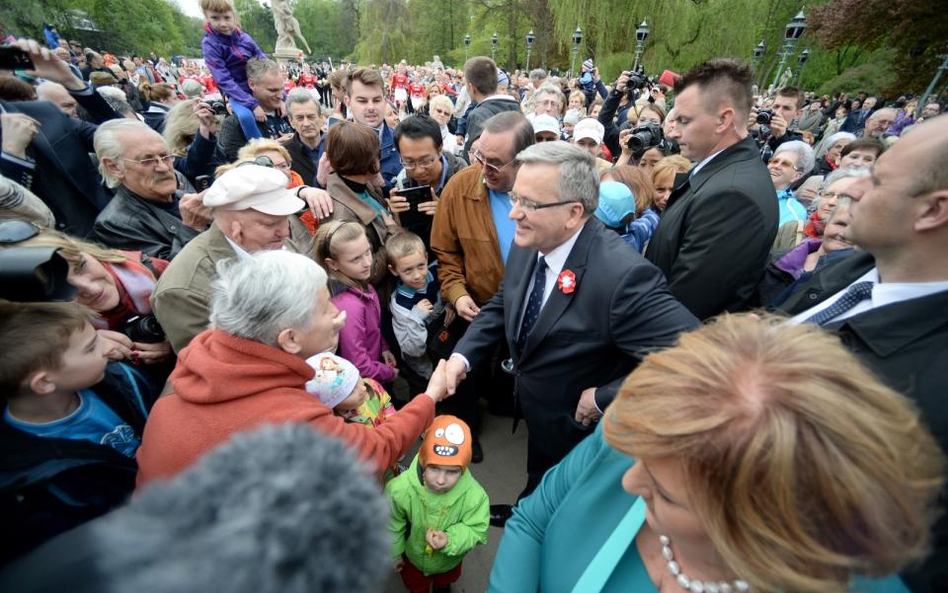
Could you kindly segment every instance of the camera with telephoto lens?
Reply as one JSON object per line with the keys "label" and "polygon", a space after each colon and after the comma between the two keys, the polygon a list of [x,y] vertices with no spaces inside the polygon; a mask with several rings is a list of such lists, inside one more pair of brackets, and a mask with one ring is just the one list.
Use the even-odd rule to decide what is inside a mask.
{"label": "camera with telephoto lens", "polygon": [[133,342],[148,343],[159,343],[165,341],[165,333],[154,315],[137,315],[127,319],[122,330]]}
{"label": "camera with telephoto lens", "polygon": [[774,111],[770,109],[763,109],[757,112],[756,119],[756,123],[760,125],[765,125],[769,126],[774,115]]}
{"label": "camera with telephoto lens", "polygon": [[219,100],[215,100],[211,101],[203,101],[203,103],[209,107],[215,115],[225,116],[228,114],[226,106],[224,102]]}

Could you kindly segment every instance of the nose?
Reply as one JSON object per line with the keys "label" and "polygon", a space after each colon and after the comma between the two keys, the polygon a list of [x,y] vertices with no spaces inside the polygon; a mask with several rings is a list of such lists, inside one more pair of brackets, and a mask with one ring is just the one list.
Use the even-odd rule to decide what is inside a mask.
{"label": "nose", "polygon": [[652,493],[643,464],[637,460],[634,465],[626,471],[622,479],[622,486],[625,491],[631,494],[637,495],[647,500],[652,499]]}
{"label": "nose", "polygon": [[83,298],[89,298],[94,296],[96,292],[96,286],[94,282],[82,276],[75,276],[71,275],[68,279],[68,283],[75,287],[78,292],[78,297]]}
{"label": "nose", "polygon": [[523,210],[520,205],[519,201],[515,201],[517,202],[513,202],[511,209],[509,213],[509,219],[514,220],[519,220],[523,218],[524,214]]}

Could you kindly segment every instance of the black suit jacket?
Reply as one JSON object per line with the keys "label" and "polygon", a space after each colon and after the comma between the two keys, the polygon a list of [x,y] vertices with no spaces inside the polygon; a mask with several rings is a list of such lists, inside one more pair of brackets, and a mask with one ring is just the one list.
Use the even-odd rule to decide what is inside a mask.
{"label": "black suit jacket", "polygon": [[[100,182],[98,171],[89,153],[94,152],[93,139],[97,126],[65,115],[52,103],[44,101],[14,102],[0,101],[4,110],[13,113],[24,113],[40,122],[37,133],[29,147],[35,159],[35,168],[24,167],[7,159],[0,159],[0,173],[28,188],[44,201],[56,218],[58,230],[81,237],[91,236],[95,218],[111,199],[111,194]],[[119,117],[97,92],[90,95],[72,95],[97,123]]]}
{"label": "black suit jacket", "polygon": [[537,251],[512,246],[507,260],[506,271],[499,290],[481,310],[455,349],[475,367],[488,357],[499,340],[506,339],[513,355],[517,392],[532,438],[540,438],[551,456],[560,458],[593,429],[574,422],[574,415],[581,391],[597,386],[597,403],[602,410],[612,401],[622,381],[648,351],[673,345],[680,333],[697,327],[699,323],[668,291],[662,274],[616,234],[591,217],[585,224],[562,269],[572,271],[576,278],[575,291],[568,295],[555,286],[519,356],[515,345],[527,289],[537,261]]}
{"label": "black suit jacket", "polygon": [[[839,335],[843,343],[887,384],[914,400],[921,412],[922,417],[944,451],[948,454],[948,325],[948,290],[936,294],[879,307],[825,327]],[[823,267],[807,281],[800,284],[781,306],[783,312],[794,316],[815,306],[844,289],[875,266],[874,257],[865,253],[859,253]],[[935,553],[919,569],[903,575],[909,585],[916,593],[948,590],[948,520],[944,516],[935,526]]]}
{"label": "black suit jacket", "polygon": [[705,319],[726,311],[735,312],[745,309],[761,277],[776,234],[779,215],[774,188],[766,168],[762,163],[755,142],[748,137],[726,149],[704,167],[689,181],[685,175],[676,179],[676,187],[670,196],[660,222],[649,243],[645,257],[665,273],[672,294],[700,319]]}

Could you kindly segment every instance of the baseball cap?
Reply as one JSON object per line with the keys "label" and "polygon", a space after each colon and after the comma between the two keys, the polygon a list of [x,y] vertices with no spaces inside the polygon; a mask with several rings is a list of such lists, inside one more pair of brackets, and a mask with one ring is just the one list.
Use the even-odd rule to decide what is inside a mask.
{"label": "baseball cap", "polygon": [[578,141],[585,138],[589,138],[594,140],[598,144],[602,142],[604,135],[604,126],[597,120],[593,118],[586,118],[579,121],[574,128],[573,135],[574,140]]}
{"label": "baseball cap", "polygon": [[560,134],[560,127],[558,121],[553,116],[546,114],[542,114],[533,117],[532,122],[533,129],[535,134],[543,132],[552,132],[558,135]]}
{"label": "baseball cap", "polygon": [[600,182],[599,200],[595,215],[605,225],[611,228],[616,228],[620,227],[624,219],[635,212],[636,208],[635,198],[631,189],[623,183],[616,181],[604,181]]}
{"label": "baseball cap", "polygon": [[276,169],[253,164],[236,167],[226,172],[217,179],[208,190],[203,199],[204,205],[216,209],[236,211],[251,209],[267,214],[278,216],[284,216],[296,213],[305,206],[305,202],[296,196],[296,190],[285,189],[288,182],[286,175]]}

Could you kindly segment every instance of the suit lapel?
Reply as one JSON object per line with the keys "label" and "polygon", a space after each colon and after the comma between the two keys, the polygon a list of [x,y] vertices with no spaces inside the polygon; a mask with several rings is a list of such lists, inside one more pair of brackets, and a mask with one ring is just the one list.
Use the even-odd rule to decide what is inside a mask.
{"label": "suit lapel", "polygon": [[[535,325],[530,333],[524,346],[521,358],[526,359],[530,354],[550,331],[572,301],[577,297],[577,293],[565,294],[558,286],[558,281],[542,309]],[[593,236],[601,225],[596,219],[590,218],[586,223],[564,264],[563,270],[571,270],[575,276],[575,290],[579,290],[586,265],[589,247]]]}

